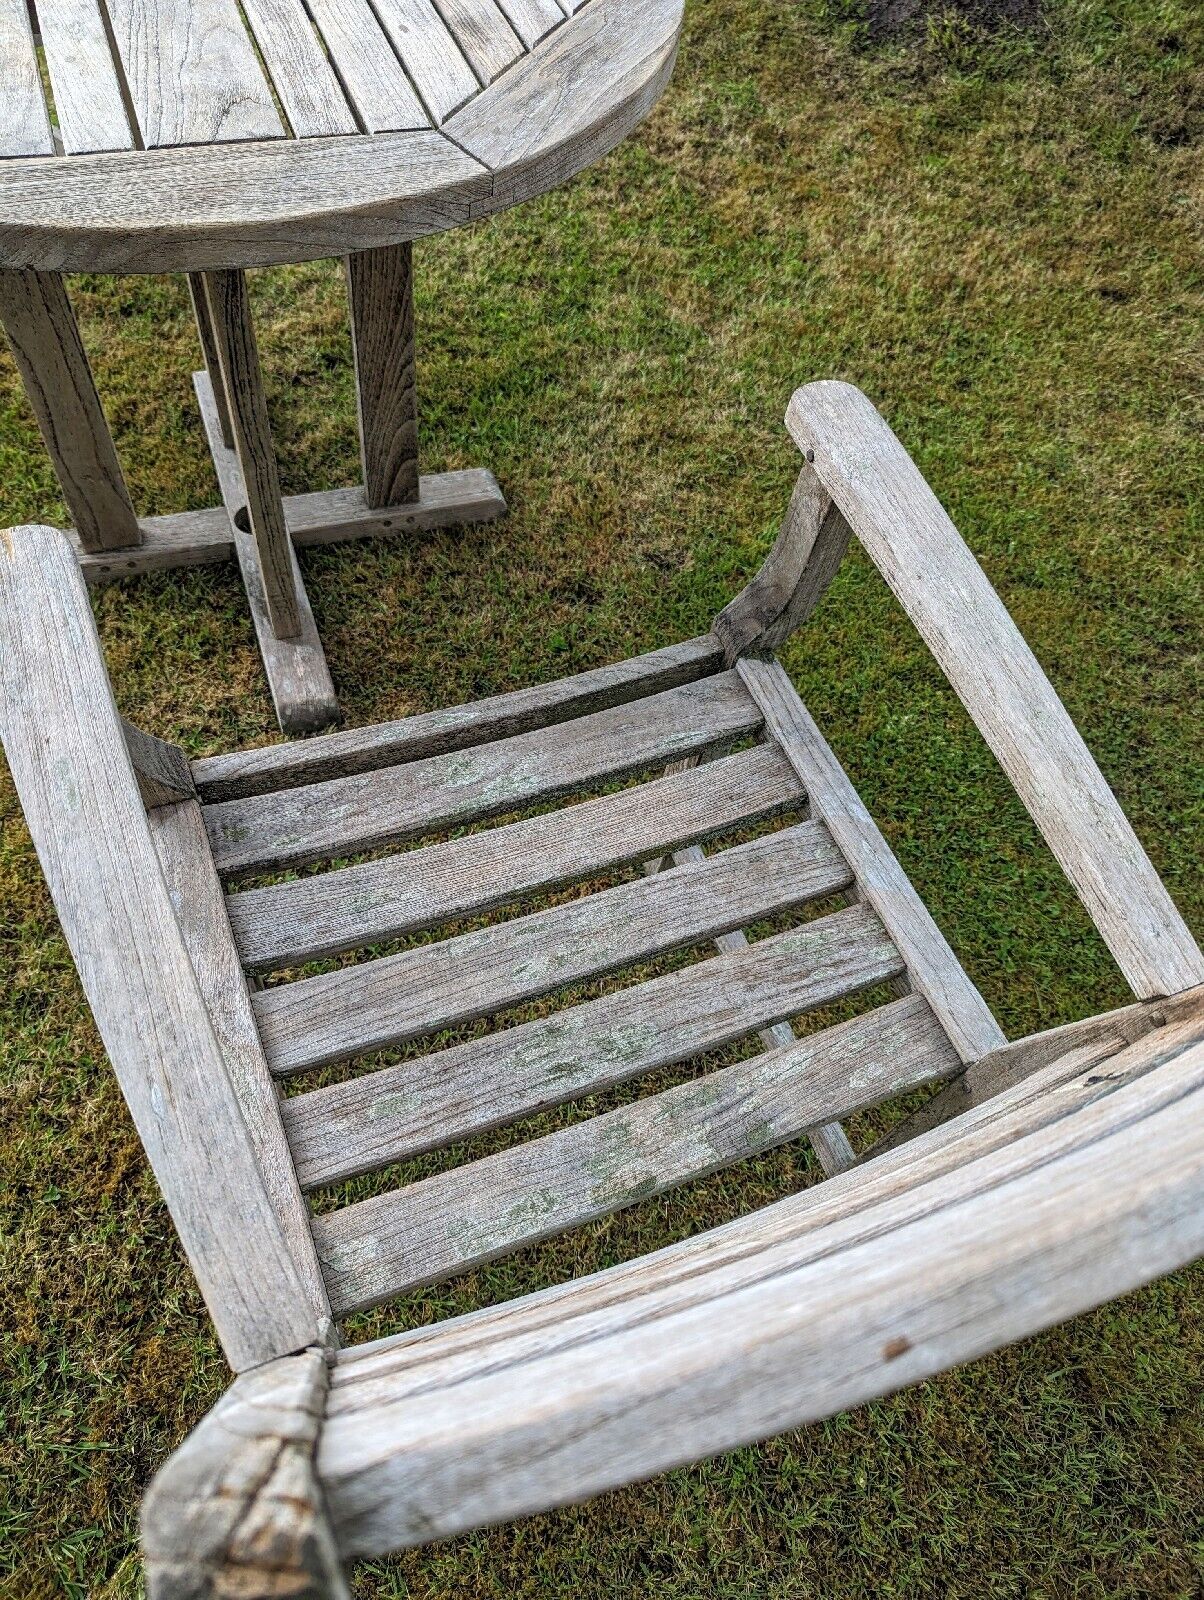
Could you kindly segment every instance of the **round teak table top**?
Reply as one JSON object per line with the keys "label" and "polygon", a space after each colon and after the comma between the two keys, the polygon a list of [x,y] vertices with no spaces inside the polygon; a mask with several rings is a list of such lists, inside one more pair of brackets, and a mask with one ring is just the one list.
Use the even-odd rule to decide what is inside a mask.
{"label": "round teak table top", "polygon": [[[683,0],[307,0],[61,0],[0,0],[0,268],[146,272],[246,267],[332,255],[396,243],[453,227],[551,188],[616,145],[652,107],[672,73]],[[53,105],[44,96],[36,48],[44,47]]]}

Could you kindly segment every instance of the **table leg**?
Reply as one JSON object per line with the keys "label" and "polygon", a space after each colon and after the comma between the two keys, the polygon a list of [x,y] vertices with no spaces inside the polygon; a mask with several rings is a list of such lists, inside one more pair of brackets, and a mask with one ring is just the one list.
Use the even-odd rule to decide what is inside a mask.
{"label": "table leg", "polygon": [[142,536],[62,277],[55,273],[16,269],[0,272],[0,315],[28,397],[57,474],[65,502],[84,551],[96,552],[138,546]]}
{"label": "table leg", "polygon": [[244,273],[235,269],[204,273],[210,327],[215,343],[229,411],[229,419],[246,497],[245,514],[257,552],[263,596],[272,631],[279,639],[297,638],[303,626],[292,548],[286,524],[254,330],[251,318]]}
{"label": "table leg", "polygon": [[366,503],[370,509],[412,503],[419,497],[414,306],[413,302],[412,245],[407,243],[352,253],[346,262]]}
{"label": "table leg", "polygon": [[205,275],[199,271],[187,274],[188,286],[204,362],[210,381],[223,444],[228,451],[234,448],[234,438],[221,370],[219,352],[205,286]]}

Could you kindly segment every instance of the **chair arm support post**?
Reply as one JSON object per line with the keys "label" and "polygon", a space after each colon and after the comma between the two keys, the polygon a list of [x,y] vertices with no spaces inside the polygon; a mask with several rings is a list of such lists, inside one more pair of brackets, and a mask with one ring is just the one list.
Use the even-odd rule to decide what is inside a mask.
{"label": "chair arm support post", "polygon": [[1176,993],[1204,981],[1204,958],[1048,678],[956,528],[888,425],[860,391],[842,382],[818,382],[800,388],[790,401],[786,425],[827,492],[916,626],[1060,863],[1137,997],[1147,999]]}

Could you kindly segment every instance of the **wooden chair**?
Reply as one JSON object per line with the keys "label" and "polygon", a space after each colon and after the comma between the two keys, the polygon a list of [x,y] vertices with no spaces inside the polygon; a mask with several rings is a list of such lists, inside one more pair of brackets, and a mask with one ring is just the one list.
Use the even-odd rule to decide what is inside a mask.
{"label": "wooden chair", "polygon": [[[123,723],[115,709],[78,565],[61,533],[18,528],[0,546],[3,741],[52,894],[109,1055],[235,1374],[232,1388],[153,1480],[143,1508],[151,1596],[346,1596],[346,1562],[567,1502],[864,1402],[1072,1315],[1191,1260],[1204,1245],[1204,960],[1056,695],[969,551],[889,429],[856,389],[820,382],[794,395],[787,423],[806,460],[779,539],[763,570],[702,637],[583,675],[404,721],[197,761]],[[811,613],[853,531],[919,628],[1071,880],[1137,997],[1136,1005],[1008,1044],[771,653]],[[807,1133],[830,1177],[801,1194],[639,1260],[472,1314],[348,1349],[338,1343],[339,1319]],[[554,1132],[312,1216],[303,1195],[760,1034],[761,1050]],[[547,1013],[281,1099],[276,1081],[424,1038],[711,940],[718,952]],[[839,1125],[847,1115],[938,1079],[948,1085],[860,1162]],[[502,911],[482,926],[336,965],[326,959]],[[860,993],[849,1020],[797,1036],[789,1019]],[[614,885],[522,913],[524,898],[607,874]],[[288,878],[285,871],[359,855],[361,862]],[[769,918],[778,929],[750,943],[740,930]],[[293,974],[263,987],[246,974]]]}

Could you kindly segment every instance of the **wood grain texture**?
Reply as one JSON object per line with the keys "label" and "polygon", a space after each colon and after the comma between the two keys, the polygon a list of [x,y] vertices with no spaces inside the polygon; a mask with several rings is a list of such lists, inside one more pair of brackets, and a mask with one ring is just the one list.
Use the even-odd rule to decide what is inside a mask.
{"label": "wood grain texture", "polygon": [[732,848],[700,865],[617,886],[495,926],[332,972],[263,990],[253,998],[260,1033],[272,1071],[283,1075],[370,1052],[486,1015],[689,944],[708,941],[717,934],[795,908],[850,886],[851,874],[821,824],[806,823]]}
{"label": "wood grain texture", "polygon": [[195,786],[188,760],[181,748],[148,734],[122,717],[121,725],[126,747],[144,805],[150,810],[195,798]]}
{"label": "wood grain texture", "polygon": [[[234,450],[234,436],[221,368],[219,350],[208,300],[204,273],[187,274],[189,293],[206,373],[209,379],[214,410],[218,420],[222,444],[227,451]],[[222,515],[224,508],[215,508],[215,519],[225,528],[226,517]],[[233,555],[233,544],[229,552]]]}
{"label": "wood grain texture", "polygon": [[270,866],[295,865],[368,850],[447,827],[462,826],[556,797],[604,778],[619,778],[691,750],[719,748],[757,730],[762,717],[737,678],[729,673],[590,714],[560,726],[550,738],[542,728],[445,754],[273,793],[207,805],[206,820],[219,870],[229,875]]}
{"label": "wood grain texture", "polygon": [[435,122],[442,123],[450,114],[478,92],[479,84],[474,72],[432,0],[374,0],[375,9],[404,67]]}
{"label": "wood grain texture", "polygon": [[313,1218],[318,1253],[336,1311],[350,1311],[471,1268],[786,1142],[811,1128],[958,1070],[958,1059],[926,1004],[917,997],[909,997],[788,1046],[720,1070],[581,1123],[396,1190]]}
{"label": "wood grain texture", "polygon": [[285,1125],[302,1187],[316,1188],[464,1139],[632,1078],[720,1048],[768,1024],[830,1003],[900,973],[902,963],[871,911],[855,906],[721,955],[541,1018],[281,1102]]}
{"label": "wood grain texture", "polygon": [[826,381],[798,389],[790,403],[786,423],[799,446],[814,456],[814,469],[925,640],[1073,885],[1138,998],[1172,994],[1204,981],[1204,956],[1187,928],[1092,757],[1033,654],[953,524],[891,430],[863,394],[848,385]]}
{"label": "wood grain texture", "polygon": [[[230,510],[235,529],[252,535],[263,606],[273,635],[279,640],[297,639],[303,630],[296,562],[285,522],[275,452],[244,273],[236,271],[205,274],[205,290],[213,339],[217,350],[245,504]],[[249,524],[240,530],[239,521],[244,511]],[[236,554],[243,542],[235,538]]]}
{"label": "wood grain texture", "polygon": [[313,1344],[321,1336],[271,1198],[164,880],[107,679],[87,595],[68,541],[53,529],[24,527],[0,539],[0,730],[17,791],[97,1026],[228,1358],[237,1370]]}
{"label": "wood grain texture", "polygon": [[808,466],[800,472],[780,533],[766,561],[745,589],[717,615],[712,630],[724,644],[726,661],[731,664],[744,654],[773,654],[810,616],[837,572],[851,536],[850,528]]}
{"label": "wood grain texture", "polygon": [[791,765],[778,752],[764,747],[741,752],[698,772],[675,775],[547,813],[348,868],[235,893],[226,902],[242,959],[249,968],[291,967],[491,910],[536,891],[544,891],[639,861],[648,854],[771,816],[802,799],[801,787]]}
{"label": "wood grain texture", "polygon": [[973,1137],[936,1129],[919,1164],[905,1151],[633,1265],[349,1354],[335,1369],[317,1465],[346,1552],[376,1553],[561,1504],[833,1414],[1030,1334],[1182,1265],[1204,1250],[1204,1039],[1140,1041],[1116,1061],[1105,1083],[1094,1069],[1070,1084],[1028,1083],[992,1107]]}
{"label": "wood grain texture", "polygon": [[528,50],[532,49],[548,34],[563,23],[566,15],[556,0],[497,0],[513,29]]}
{"label": "wood grain texture", "polygon": [[[69,155],[133,149],[136,145],[124,99],[125,91],[111,48],[102,0],[56,0],[39,8],[38,21],[63,149]],[[8,66],[8,53],[0,40],[0,57]]]}
{"label": "wood grain texture", "polygon": [[39,69],[25,0],[0,0],[0,61],[3,65],[3,93],[0,97],[0,158],[51,156],[56,152],[42,90]]}
{"label": "wood grain texture", "polygon": [[27,395],[81,543],[92,552],[137,545],[140,539],[139,528],[62,277],[52,273],[0,271],[0,316]]}
{"label": "wood grain texture", "polygon": [[314,783],[443,754],[529,732],[675,688],[713,674],[721,662],[722,649],[712,636],[704,636],[569,677],[485,698],[461,706],[421,713],[399,720],[328,734],[321,739],[230,753],[198,760],[193,766],[199,789],[206,802],[226,801]]}
{"label": "wood grain texture", "polygon": [[236,455],[224,447],[212,389],[205,374],[193,375],[202,420],[226,510],[228,527],[242,577],[278,721],[284,730],[298,734],[322,729],[338,718],[338,704],[321,642],[291,541],[286,540],[292,587],[300,622],[297,637],[281,639],[273,629],[267,606],[254,536],[237,524],[246,503],[245,488]]}
{"label": "wood grain texture", "polygon": [[346,263],[365,497],[368,507],[376,508],[415,501],[419,490],[417,399],[412,245],[406,243],[385,249],[351,254]]}
{"label": "wood grain texture", "polygon": [[328,1388],[328,1372],[323,1352],[312,1349],[242,1375],[154,1477],[142,1505],[141,1532],[148,1600],[210,1600],[234,1595],[263,1600],[351,1600],[315,1470],[314,1455]]}
{"label": "wood grain texture", "polygon": [[365,132],[372,133],[428,128],[430,120],[395,54],[370,0],[306,0]]}
{"label": "wood grain texture", "polygon": [[482,83],[488,85],[523,54],[523,45],[495,0],[437,0],[437,7],[464,55]]}
{"label": "wood grain texture", "polygon": [[791,761],[810,797],[813,814],[824,819],[856,875],[859,891],[880,916],[903,956],[912,987],[928,1001],[964,1062],[972,1061],[1007,1042],[1005,1036],[925,907],[779,663],[743,659],[736,670],[764,714],[767,731]]}
{"label": "wood grain texture", "polygon": [[241,8],[251,28],[292,131],[299,138],[357,133],[359,126],[318,37],[303,0],[240,0]]}
{"label": "wood grain texture", "polygon": [[150,830],[172,904],[255,1152],[263,1180],[291,1256],[321,1343],[333,1343],[334,1330],[332,1312],[315,1255],[308,1208],[302,1196],[281,1119],[279,1096],[267,1066],[256,1028],[250,995],[233,943],[220,886],[211,860],[199,806],[192,800],[156,810],[150,817]]}
{"label": "wood grain texture", "polygon": [[148,148],[270,138],[284,134],[268,85],[234,0],[105,0],[144,145]]}
{"label": "wood grain texture", "polygon": [[[497,520],[506,514],[506,502],[493,474],[485,469],[468,469],[419,477],[419,498],[409,505],[377,509],[367,507],[362,487],[330,490],[283,497],[286,524],[294,546],[304,547],[364,538],[404,534],[443,527]],[[140,519],[142,544],[117,551],[87,552],[77,541],[77,553],[87,583],[97,586],[154,571],[216,563],[234,558],[234,540],[225,506]]]}

